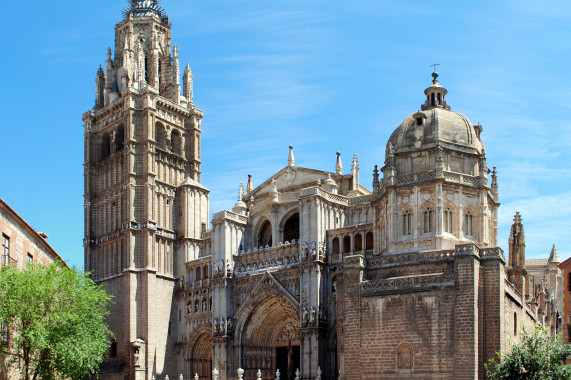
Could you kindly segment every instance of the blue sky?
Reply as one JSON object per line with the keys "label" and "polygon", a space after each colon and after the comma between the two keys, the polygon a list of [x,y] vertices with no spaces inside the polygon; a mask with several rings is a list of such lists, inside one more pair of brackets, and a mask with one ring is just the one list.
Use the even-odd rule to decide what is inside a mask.
{"label": "blue sky", "polygon": [[[362,184],[371,189],[373,164],[383,164],[385,143],[393,130],[424,101],[423,90],[430,85],[431,63],[439,63],[440,83],[448,89],[448,103],[475,123],[481,122],[489,166],[498,167],[501,205],[498,238],[506,254],[509,229],[516,209],[524,216],[528,258],[546,257],[553,243],[557,243],[562,260],[571,256],[571,170],[569,166],[571,142],[571,4],[567,1],[364,1],[266,1],[218,1],[164,0],[162,4],[172,23],[173,42],[178,45],[182,65],[188,60],[193,68],[195,104],[203,110],[202,183],[211,190],[211,211],[233,208],[240,182],[245,182],[250,172],[256,186],[287,164],[288,145],[294,145],[296,165],[334,171],[335,151],[341,151],[345,172],[349,172],[352,153],[358,153]],[[82,113],[93,107],[95,70],[105,61],[106,46],[113,46],[114,28],[128,2],[105,0],[95,2],[55,0],[2,3],[5,16],[0,37],[4,53],[0,65],[2,75],[0,161],[2,168],[0,195],[37,230],[46,232],[53,247],[71,264],[83,267],[83,138]]]}

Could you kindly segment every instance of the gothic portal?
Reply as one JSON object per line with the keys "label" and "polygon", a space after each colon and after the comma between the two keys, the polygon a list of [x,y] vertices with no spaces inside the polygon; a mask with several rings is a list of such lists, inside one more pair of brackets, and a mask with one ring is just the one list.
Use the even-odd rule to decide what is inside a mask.
{"label": "gothic portal", "polygon": [[166,376],[208,379],[216,368],[222,380],[234,379],[237,367],[245,369],[245,379],[254,379],[259,369],[263,379],[275,379],[277,369],[282,379],[293,380],[298,369],[301,379],[385,379],[429,378],[448,379],[484,379],[483,363],[507,347],[507,338],[517,341],[521,328],[517,321],[555,326],[554,304],[547,288],[529,284],[525,267],[525,243],[520,215],[516,215],[510,239],[510,265],[497,245],[497,212],[499,205],[497,173],[488,169],[480,124],[474,125],[464,115],[452,111],[436,72],[424,95],[420,110],[410,114],[388,139],[381,171],[375,165],[371,191],[360,184],[358,156],[353,157],[350,173],[344,174],[341,156],[338,151],[334,171],[297,167],[291,146],[286,166],[254,188],[250,177],[246,189],[241,185],[234,209],[214,212],[209,229],[209,191],[200,182],[202,113],[193,103],[192,74],[188,63],[181,76],[178,47],[172,45],[170,21],[156,0],[132,0],[115,29],[115,47],[108,50],[105,67],[96,72],[94,108],[83,115],[85,134],[85,268],[115,296],[108,321],[116,339],[99,375],[101,379],[162,379]]}

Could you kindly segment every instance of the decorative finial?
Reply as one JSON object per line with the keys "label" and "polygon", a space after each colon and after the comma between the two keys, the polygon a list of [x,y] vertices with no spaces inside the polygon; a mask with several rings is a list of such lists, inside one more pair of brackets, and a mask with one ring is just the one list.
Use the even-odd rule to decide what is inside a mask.
{"label": "decorative finial", "polygon": [[293,151],[293,145],[290,145],[289,147],[288,162],[288,166],[291,167],[295,166],[295,161]]}
{"label": "decorative finial", "polygon": [[244,187],[242,181],[240,184],[239,190],[239,194],[238,199],[239,201],[243,201],[243,198],[245,194],[244,193]]}
{"label": "decorative finial", "polygon": [[521,224],[522,220],[520,213],[517,210],[514,216],[514,219],[513,220],[515,224]]}
{"label": "decorative finial", "polygon": [[341,152],[338,151],[337,153],[336,151],[337,157],[335,169],[336,169],[336,174],[341,175],[342,175],[343,168],[342,163],[340,158]]}
{"label": "decorative finial", "polygon": [[251,174],[248,174],[247,191],[248,195],[249,194],[253,191],[252,178],[251,180],[252,176]]}

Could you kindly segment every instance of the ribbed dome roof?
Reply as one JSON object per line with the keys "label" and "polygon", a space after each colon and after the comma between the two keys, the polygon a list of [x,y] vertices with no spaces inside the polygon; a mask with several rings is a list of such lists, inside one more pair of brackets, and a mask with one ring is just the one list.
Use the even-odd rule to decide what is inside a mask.
{"label": "ribbed dome roof", "polygon": [[427,99],[421,110],[407,116],[398,128],[392,133],[387,144],[387,157],[391,145],[395,154],[437,146],[438,142],[444,147],[470,153],[482,153],[484,146],[479,136],[482,129],[481,124],[473,125],[468,118],[457,112],[449,111],[450,108],[444,98],[447,92],[435,78],[439,75],[435,72],[433,85],[425,90]]}

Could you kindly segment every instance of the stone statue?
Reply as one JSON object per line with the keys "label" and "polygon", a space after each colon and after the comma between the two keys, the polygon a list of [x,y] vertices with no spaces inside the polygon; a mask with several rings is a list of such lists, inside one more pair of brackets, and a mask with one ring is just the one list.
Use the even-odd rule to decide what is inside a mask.
{"label": "stone statue", "polygon": [[139,347],[134,347],[133,356],[134,360],[134,364],[135,366],[139,366],[140,364],[140,354]]}
{"label": "stone statue", "polygon": [[233,326],[233,322],[231,317],[229,317],[227,321],[227,334],[230,335],[232,334]]}
{"label": "stone statue", "polygon": [[307,326],[308,324],[308,312],[306,307],[304,305],[302,308],[302,324],[303,326]]}
{"label": "stone statue", "polygon": [[275,192],[279,191],[277,189],[277,181],[274,177],[271,182],[271,192],[275,193]]}
{"label": "stone statue", "polygon": [[316,321],[316,311],[313,306],[311,306],[309,314],[309,324],[311,325],[315,325]]}
{"label": "stone statue", "polygon": [[218,330],[218,320],[216,317],[213,322],[213,335],[218,335],[219,331]]}
{"label": "stone statue", "polygon": [[316,258],[316,242],[314,241],[312,241],[310,245],[310,258],[311,260],[315,260]]}
{"label": "stone statue", "polygon": [[301,256],[302,260],[306,260],[308,256],[309,247],[307,243],[305,242],[304,241],[301,247],[302,249]]}
{"label": "stone statue", "polygon": [[225,333],[225,323],[224,318],[220,318],[218,324],[218,330],[220,335],[224,335]]}

